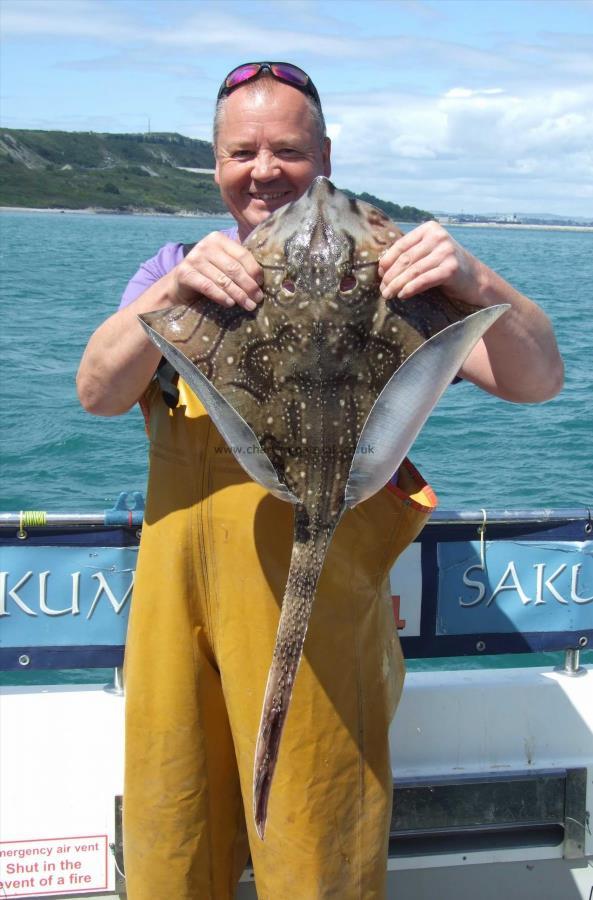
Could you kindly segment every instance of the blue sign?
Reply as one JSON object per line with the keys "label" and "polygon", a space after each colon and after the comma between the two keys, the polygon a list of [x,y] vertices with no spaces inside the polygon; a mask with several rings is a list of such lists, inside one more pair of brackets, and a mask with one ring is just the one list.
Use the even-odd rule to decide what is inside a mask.
{"label": "blue sign", "polygon": [[541,541],[501,540],[485,542],[483,552],[478,541],[439,543],[437,547],[438,575],[438,598],[436,624],[436,635],[491,634],[545,632],[576,632],[593,628],[593,541]]}
{"label": "blue sign", "polygon": [[[552,524],[504,523],[489,526],[489,539],[482,544],[475,539],[476,524],[430,522],[407,554],[414,564],[394,572],[394,607],[407,603],[406,626],[411,631],[400,638],[407,657],[454,656],[481,653],[509,653],[593,645],[593,540],[579,540],[592,532],[590,518]],[[49,527],[32,531],[25,542],[12,534],[0,537],[0,669],[104,667],[122,664],[137,556],[136,535],[108,529],[78,528],[66,534]]]}
{"label": "blue sign", "polygon": [[3,546],[0,551],[0,645],[5,655],[8,648],[19,648],[116,647],[121,649],[125,643],[128,617],[137,558],[137,548],[122,547],[66,546]]}

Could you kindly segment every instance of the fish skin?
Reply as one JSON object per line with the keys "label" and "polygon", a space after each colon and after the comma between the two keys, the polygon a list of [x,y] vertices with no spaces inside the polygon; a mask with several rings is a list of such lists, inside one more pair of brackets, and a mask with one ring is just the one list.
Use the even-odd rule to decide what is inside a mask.
{"label": "fish skin", "polygon": [[[220,306],[199,295],[192,304],[139,316],[148,333],[197,393],[241,464],[255,480],[295,505],[293,548],[272,662],[267,683],[255,754],[253,811],[257,833],[263,840],[271,784],[318,581],[332,536],[346,507],[358,502],[356,493],[346,494],[353,475],[358,475],[357,444],[379,396],[385,397],[405,365],[413,365],[432,340],[446,339],[445,329],[475,314],[476,307],[448,299],[437,289],[403,301],[386,301],[380,296],[378,269],[380,256],[402,233],[385,214],[366,203],[347,198],[325,178],[318,177],[303,197],[275,212],[252,232],[245,243],[264,271],[264,300],[253,312]],[[437,398],[464,357],[453,359]],[[250,454],[244,451],[247,440],[254,445]],[[402,460],[394,459],[393,470]]]}

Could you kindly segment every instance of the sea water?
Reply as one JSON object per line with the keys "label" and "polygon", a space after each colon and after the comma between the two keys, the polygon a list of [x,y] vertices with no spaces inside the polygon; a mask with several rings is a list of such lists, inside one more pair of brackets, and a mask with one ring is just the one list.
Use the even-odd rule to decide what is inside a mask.
{"label": "sea water", "polygon": [[[80,409],[75,390],[75,373],[89,335],[116,308],[125,285],[140,264],[168,240],[195,241],[212,230],[227,226],[229,220],[42,213],[4,213],[0,215],[1,243],[0,271],[2,315],[0,354],[0,411],[2,472],[0,510],[41,509],[50,511],[101,510],[111,505],[120,490],[144,490],[146,481],[146,440],[138,407],[122,417],[108,419],[91,416]],[[544,404],[516,405],[491,397],[467,382],[449,388],[409,454],[436,491],[442,507],[589,507],[593,500],[593,232],[454,228],[450,231],[466,247],[540,305],[553,321],[566,367],[566,386],[559,396]]]}
{"label": "sea water", "polygon": [[[81,355],[92,331],[117,308],[124,287],[139,265],[167,241],[194,242],[210,231],[229,226],[229,219],[35,213],[22,211],[0,214],[0,285],[2,309],[0,336],[0,510],[97,511],[110,507],[121,490],[146,490],[146,437],[138,408],[111,420],[84,413],[76,398],[75,375]],[[449,387],[409,454],[436,491],[442,508],[535,508],[566,507],[593,508],[593,232],[450,227],[455,238],[543,308],[553,322],[566,368],[565,387],[558,397],[544,404],[516,405],[493,398],[466,382]]]}

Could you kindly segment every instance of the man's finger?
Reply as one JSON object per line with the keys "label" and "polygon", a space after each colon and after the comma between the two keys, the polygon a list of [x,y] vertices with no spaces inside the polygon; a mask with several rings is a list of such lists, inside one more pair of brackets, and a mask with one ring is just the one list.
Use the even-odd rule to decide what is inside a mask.
{"label": "man's finger", "polygon": [[225,241],[224,248],[225,252],[231,257],[235,259],[255,282],[260,285],[263,283],[263,270],[251,252],[241,245],[229,239],[227,244]]}
{"label": "man's finger", "polygon": [[244,294],[242,301],[238,298],[237,300],[229,293],[228,286],[222,286],[222,273],[214,267],[210,266],[208,275],[189,264],[180,269],[178,277],[178,283],[180,287],[193,293],[198,293],[215,303],[224,306],[233,306],[237,302],[246,309],[253,310],[257,304]]}
{"label": "man's finger", "polygon": [[[242,260],[225,253],[209,261],[208,266],[212,265],[216,270],[216,281],[226,289],[233,285],[255,302],[261,302],[263,295],[258,281],[244,267]],[[233,290],[228,290],[231,297],[238,299]],[[210,270],[202,266],[202,270],[210,272]],[[255,260],[251,257],[256,266]],[[253,265],[249,267],[253,270]]]}
{"label": "man's finger", "polygon": [[197,244],[188,255],[188,259],[193,262],[205,259],[221,268],[220,263],[225,263],[240,266],[255,283],[263,284],[263,270],[249,250],[227,236],[219,233],[213,233]]}
{"label": "man's finger", "polygon": [[226,295],[227,300],[232,301],[226,305],[235,303],[251,311],[263,298],[263,294],[259,286],[239,265],[236,261],[230,259],[217,264],[209,263],[203,263],[200,270],[200,274],[209,280],[215,287]]}
{"label": "man's finger", "polygon": [[[441,260],[439,255],[433,252],[421,258],[391,279],[381,290],[382,295],[387,299],[392,299],[396,297],[402,299],[413,295],[419,292],[418,284],[426,282],[427,286],[419,289],[426,290],[428,286],[433,287],[444,280],[445,275],[440,266]],[[433,277],[431,273],[436,273],[434,282],[429,285],[428,281]]]}
{"label": "man's finger", "polygon": [[389,268],[384,272],[381,287],[382,294],[394,280],[412,267],[418,264],[421,259],[428,256],[429,252],[423,241],[420,242],[400,254]]}
{"label": "man's finger", "polygon": [[449,276],[449,271],[446,262],[435,267],[432,267],[411,280],[403,287],[402,287],[397,295],[398,299],[407,299],[418,294],[444,284]]}
{"label": "man's finger", "polygon": [[[199,272],[203,272],[211,278],[212,270],[208,267],[213,266],[223,275],[227,276],[233,284],[237,285],[249,298],[258,302],[262,299],[260,286],[263,282],[263,271],[251,253],[239,244],[226,236],[218,233],[212,233],[201,241],[191,250],[185,259]],[[217,283],[216,276],[213,281]]]}
{"label": "man's finger", "polygon": [[414,229],[399,239],[390,247],[384,252],[379,261],[378,271],[381,278],[402,254],[410,250],[422,241],[424,236],[423,226]]}

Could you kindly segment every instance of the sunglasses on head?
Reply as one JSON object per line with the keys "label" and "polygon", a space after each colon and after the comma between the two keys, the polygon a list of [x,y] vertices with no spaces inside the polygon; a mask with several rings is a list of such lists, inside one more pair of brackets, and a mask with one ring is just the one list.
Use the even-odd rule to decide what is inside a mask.
{"label": "sunglasses on head", "polygon": [[232,70],[223,81],[218,93],[217,102],[229,94],[236,88],[256,78],[262,71],[267,71],[275,78],[300,90],[313,99],[317,106],[321,108],[319,95],[310,77],[301,69],[293,64],[282,62],[254,62],[241,65]]}

